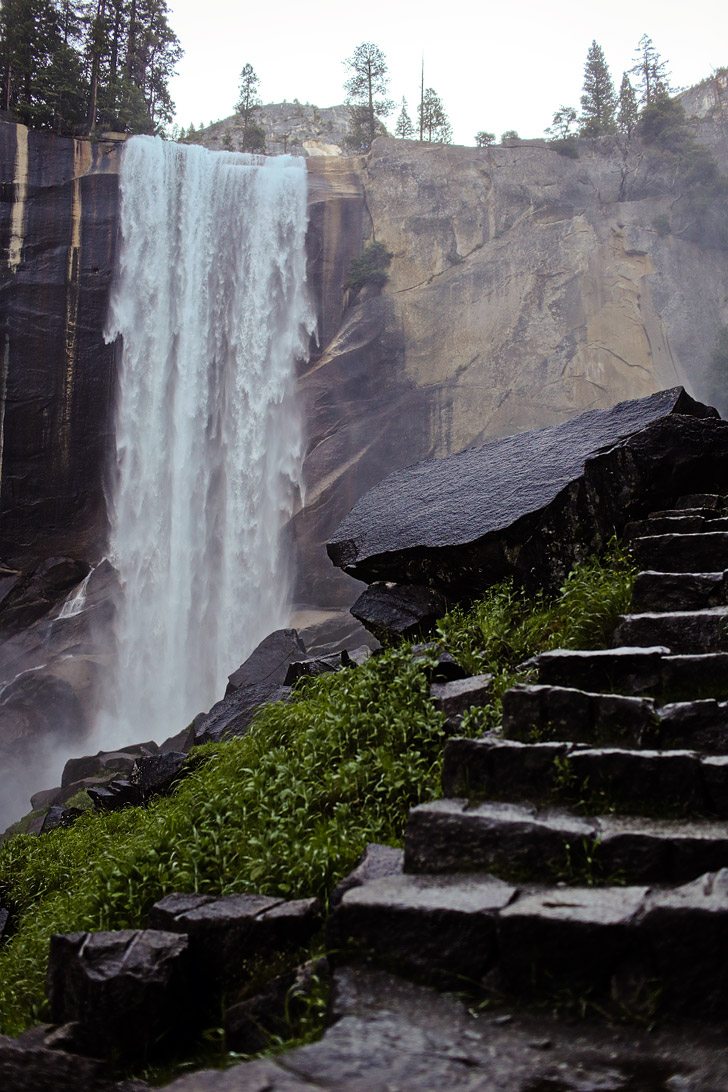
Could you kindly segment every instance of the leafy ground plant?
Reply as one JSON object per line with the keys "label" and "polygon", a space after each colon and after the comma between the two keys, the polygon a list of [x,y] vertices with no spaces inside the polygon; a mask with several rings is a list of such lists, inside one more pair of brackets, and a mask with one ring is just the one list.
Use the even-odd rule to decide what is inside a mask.
{"label": "leafy ground plant", "polygon": [[15,934],[0,952],[0,1029],[12,1035],[45,1015],[43,988],[49,938],[52,933],[142,926],[152,904],[166,892],[181,891],[225,894],[246,891],[291,897],[327,894],[335,882],[352,868],[368,841],[395,842],[401,835],[408,810],[414,803],[437,796],[444,720],[429,701],[427,677],[405,648],[390,650],[361,667],[306,682],[289,706],[274,704],[263,709],[251,734],[194,752],[203,761],[169,798],[113,814],[85,813],[70,830],[58,830],[38,838],[18,835],[0,846],[0,901],[11,910]]}
{"label": "leafy ground plant", "polygon": [[[11,937],[0,950],[0,1031],[13,1035],[46,1015],[43,984],[51,933],[143,926],[152,903],[171,891],[223,894],[251,891],[286,897],[327,896],[334,884],[353,867],[368,841],[399,844],[410,806],[439,796],[441,755],[446,733],[444,719],[430,701],[425,658],[413,661],[409,645],[387,649],[361,667],[305,681],[289,705],[273,704],[263,708],[248,736],[195,750],[190,774],[168,798],[112,814],[85,812],[72,828],[37,837],[18,835],[0,844],[0,903],[11,911]],[[559,646],[589,648],[607,644],[617,615],[627,608],[634,569],[627,555],[613,542],[605,558],[577,566],[554,601],[538,595],[529,599],[506,582],[495,587],[468,611],[457,607],[440,622],[439,639],[469,671],[495,674],[492,704],[467,716],[460,730],[472,734],[498,723],[502,691],[522,676],[517,665],[536,652]]]}
{"label": "leafy ground plant", "polygon": [[439,635],[448,649],[469,671],[501,673],[512,670],[536,653],[559,647],[566,648],[595,649],[609,646],[617,617],[628,609],[636,569],[628,552],[613,537],[602,558],[593,558],[574,566],[556,598],[550,598],[542,593],[530,596],[515,588],[512,581],[505,581],[492,587],[481,600],[468,609],[456,607],[439,622]]}

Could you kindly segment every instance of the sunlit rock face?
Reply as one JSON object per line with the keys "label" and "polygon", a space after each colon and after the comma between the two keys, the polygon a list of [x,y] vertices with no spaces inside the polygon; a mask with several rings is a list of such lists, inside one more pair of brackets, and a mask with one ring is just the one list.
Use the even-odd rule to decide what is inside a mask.
{"label": "sunlit rock face", "polygon": [[[357,586],[327,569],[321,546],[360,495],[391,471],[428,457],[439,457],[500,436],[559,423],[587,409],[599,409],[679,384],[708,402],[710,356],[718,326],[728,320],[728,253],[684,240],[677,234],[660,235],[653,223],[675,201],[635,143],[627,156],[617,141],[579,141],[579,159],[568,159],[539,141],[483,150],[419,144],[380,138],[360,174],[364,208],[361,245],[373,236],[393,253],[388,282],[381,294],[361,293],[345,310],[340,324],[300,382],[307,426],[306,507],[294,520],[303,560],[298,591],[301,600],[349,605]],[[310,177],[316,178],[320,161],[308,160]],[[322,245],[335,253],[336,240],[328,237]]]}

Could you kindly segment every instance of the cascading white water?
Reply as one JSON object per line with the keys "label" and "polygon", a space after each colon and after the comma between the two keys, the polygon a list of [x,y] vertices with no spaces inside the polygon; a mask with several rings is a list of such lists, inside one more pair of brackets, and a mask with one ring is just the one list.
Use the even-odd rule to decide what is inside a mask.
{"label": "cascading white water", "polygon": [[286,623],[289,583],[278,540],[282,522],[292,513],[300,486],[302,433],[294,396],[295,360],[304,356],[314,323],[305,287],[306,161],[288,156],[267,158],[179,146],[157,138],[136,137],[125,145],[121,174],[121,255],[106,334],[107,341],[123,336],[116,428],[117,470],[111,496],[111,560],[118,569],[123,592],[116,624],[118,663],[105,693],[100,742],[110,744],[128,736],[161,739],[182,729],[193,715],[223,695],[226,677],[268,632]]}

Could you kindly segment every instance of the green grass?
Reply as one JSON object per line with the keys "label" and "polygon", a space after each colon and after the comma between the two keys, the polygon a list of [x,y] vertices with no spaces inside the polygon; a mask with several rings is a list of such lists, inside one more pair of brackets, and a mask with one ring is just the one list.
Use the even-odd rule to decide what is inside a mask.
{"label": "green grass", "polygon": [[[351,870],[368,841],[399,845],[409,808],[439,795],[441,756],[446,734],[444,720],[429,700],[425,662],[412,662],[409,644],[404,644],[370,659],[364,666],[305,680],[289,705],[273,704],[261,710],[249,735],[194,751],[191,772],[170,797],[157,799],[148,806],[109,814],[86,811],[71,828],[36,837],[18,835],[0,844],[0,903],[11,910],[13,935],[0,950],[0,1032],[13,1035],[47,1016],[43,985],[51,933],[143,926],[152,903],[173,890],[222,894],[251,891],[286,897],[327,896],[334,884]],[[598,647],[610,632],[617,614],[626,609],[633,572],[629,558],[613,543],[605,559],[577,566],[553,602],[541,595],[528,599],[509,584],[498,585],[468,611],[457,608],[440,622],[440,641],[472,672],[492,671],[496,677],[490,705],[467,716],[461,731],[476,733],[499,722],[501,693],[518,677],[517,665],[538,651],[555,647]]]}

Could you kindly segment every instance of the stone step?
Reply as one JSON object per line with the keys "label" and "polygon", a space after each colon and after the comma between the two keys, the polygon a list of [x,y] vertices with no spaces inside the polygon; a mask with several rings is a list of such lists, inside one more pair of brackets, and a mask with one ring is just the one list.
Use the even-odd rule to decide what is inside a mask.
{"label": "stone step", "polygon": [[713,511],[723,511],[728,505],[728,497],[721,494],[690,494],[678,498],[675,505],[678,510],[701,508]]}
{"label": "stone step", "polygon": [[586,818],[558,809],[545,809],[509,803],[483,803],[472,806],[460,799],[442,799],[411,809],[405,836],[404,870],[409,873],[438,873],[488,871],[515,882],[520,880],[604,883],[614,882],[678,884],[686,882],[704,873],[728,867],[728,826],[721,822],[671,820],[605,815]]}
{"label": "stone step", "polygon": [[728,565],[728,531],[707,531],[702,533],[686,534],[663,534],[634,538],[631,547],[638,567],[643,570],[647,569],[666,572],[712,572],[723,571]]}
{"label": "stone step", "polygon": [[687,513],[660,515],[654,514],[644,519],[632,521],[626,525],[624,535],[629,541],[639,537],[656,536],[666,534],[695,533],[701,532],[705,529],[719,529],[710,527],[709,520],[713,514]]}
{"label": "stone step", "polygon": [[665,701],[693,698],[728,699],[728,652],[688,655],[671,655],[665,646],[628,647],[591,651],[557,649],[540,655],[533,661],[537,669],[537,678],[540,683],[630,695],[651,695]]}
{"label": "stone step", "polygon": [[453,738],[445,744],[442,778],[443,795],[470,799],[578,807],[584,813],[598,814],[605,811],[672,818],[689,816],[728,818],[728,755],[701,755],[692,750],[641,750],[591,747],[569,742],[524,743],[489,734],[480,739]]}
{"label": "stone step", "polygon": [[706,519],[722,518],[716,510],[705,507],[698,506],[681,509],[677,508],[655,511],[651,512],[647,519],[653,519],[676,518],[700,516]]}
{"label": "stone step", "polygon": [[626,645],[647,647],[661,645],[669,647],[673,653],[708,653],[728,650],[728,606],[720,606],[691,611],[648,612],[623,615],[618,620],[614,636],[614,645]]}
{"label": "stone step", "polygon": [[363,955],[389,967],[439,984],[470,988],[486,984],[497,992],[512,996],[552,998],[566,991],[580,998],[630,1008],[649,1002],[651,1011],[723,1014],[728,995],[728,871],[723,869],[676,888],[649,888],[645,886],[512,886],[488,874],[474,873],[440,876],[403,874],[387,877],[347,890],[329,921],[328,949]]}
{"label": "stone step", "polygon": [[504,737],[525,742],[540,742],[548,740],[563,740],[583,742],[595,746],[657,747],[662,745],[656,706],[654,699],[584,691],[580,689],[539,684],[519,684],[506,691],[502,700],[502,728]]}
{"label": "stone step", "polygon": [[715,754],[728,754],[728,703],[707,699],[658,705],[654,699],[584,691],[580,689],[538,684],[518,684],[503,694],[502,730],[505,737],[529,743],[550,740],[563,740],[586,743],[593,747],[664,748],[683,748]]}
{"label": "stone step", "polygon": [[697,610],[718,606],[728,605],[728,572],[702,573],[669,573],[648,570],[639,573],[635,579],[632,590],[631,609],[634,613],[657,612],[670,612],[678,610]]}

